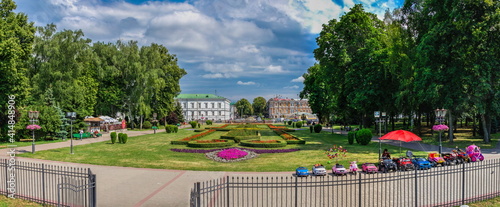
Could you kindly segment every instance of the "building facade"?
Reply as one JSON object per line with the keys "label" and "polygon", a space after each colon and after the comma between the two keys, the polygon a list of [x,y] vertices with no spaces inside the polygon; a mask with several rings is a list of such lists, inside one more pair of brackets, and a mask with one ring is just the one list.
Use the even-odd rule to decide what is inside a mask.
{"label": "building facade", "polygon": [[180,94],[174,99],[181,105],[185,119],[189,121],[194,120],[202,120],[223,121],[232,119],[230,104],[229,99],[219,96],[211,94]]}
{"label": "building facade", "polygon": [[269,116],[269,118],[296,118],[300,119],[299,116],[305,113],[308,114],[312,114],[312,110],[310,108],[307,100],[303,99],[299,100],[286,98],[286,99],[276,97],[268,100],[267,105]]}

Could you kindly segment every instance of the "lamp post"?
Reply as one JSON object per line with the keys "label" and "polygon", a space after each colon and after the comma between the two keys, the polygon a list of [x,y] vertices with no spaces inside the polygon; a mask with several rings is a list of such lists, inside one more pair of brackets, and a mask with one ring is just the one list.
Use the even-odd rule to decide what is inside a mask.
{"label": "lamp post", "polygon": [[379,124],[379,159],[381,156],[381,139],[380,141],[381,135],[381,124],[386,121],[385,120],[386,112],[375,111],[374,114],[375,118],[377,118],[376,122],[380,123]]}
{"label": "lamp post", "polygon": [[66,112],[66,118],[69,118],[70,119],[71,127],[71,137],[70,137],[71,139],[70,144],[71,142],[70,147],[70,154],[74,154],[73,151],[73,130],[72,126],[73,122],[76,118],[76,112]]}
{"label": "lamp post", "polygon": [[[438,121],[440,126],[445,119],[445,118],[447,111],[446,109],[436,109],[435,112],[436,117],[436,121]],[[439,130],[439,154],[443,153],[442,152],[442,141],[441,136],[442,130]]]}
{"label": "lamp post", "polygon": [[[29,111],[29,116],[30,120],[32,123],[33,126],[37,120],[39,116],[39,112],[37,111]],[[35,129],[33,129],[32,132],[32,154],[36,153],[35,152],[35,135],[34,133]]]}

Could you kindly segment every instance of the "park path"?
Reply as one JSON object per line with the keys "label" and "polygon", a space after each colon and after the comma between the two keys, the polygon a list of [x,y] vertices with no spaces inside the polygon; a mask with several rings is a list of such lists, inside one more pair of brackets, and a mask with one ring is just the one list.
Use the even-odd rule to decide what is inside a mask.
{"label": "park path", "polygon": [[[44,160],[20,157],[16,157],[16,159],[23,161],[65,166],[89,168],[97,175],[97,203],[99,207],[130,206],[134,207],[145,206],[154,206],[185,207],[189,206],[189,195],[194,183],[216,179],[226,176],[243,176],[247,177],[264,176],[274,176],[272,177],[293,176],[293,169],[288,172],[232,172],[210,171],[191,171],[160,169],[137,168],[93,165]],[[36,145],[36,151],[60,148],[69,147],[70,141],[55,143]],[[411,142],[412,143],[403,143],[402,147],[410,148],[415,150],[434,151],[438,149],[433,146]],[[98,142],[110,140],[109,134],[105,134],[99,138],[90,138],[82,140],[73,140],[73,146]],[[483,150],[486,159],[499,158],[498,149],[498,144],[496,149],[488,150]],[[152,130],[146,131],[128,131],[129,136],[138,136],[146,134],[153,134]],[[17,148],[18,153],[31,153],[31,146]],[[0,149],[0,158],[8,158],[7,149]],[[383,142],[399,146],[399,143],[388,141]],[[79,148],[75,146],[75,154]],[[334,133],[342,133],[339,131],[334,131]]]}

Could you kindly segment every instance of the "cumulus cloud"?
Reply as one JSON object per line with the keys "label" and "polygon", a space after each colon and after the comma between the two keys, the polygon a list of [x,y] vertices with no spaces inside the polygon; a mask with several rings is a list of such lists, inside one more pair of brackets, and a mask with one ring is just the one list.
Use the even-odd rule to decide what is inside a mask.
{"label": "cumulus cloud", "polygon": [[295,85],[291,86],[287,86],[283,88],[285,89],[299,89],[299,86]]}
{"label": "cumulus cloud", "polygon": [[278,66],[270,65],[265,68],[265,72],[274,73],[280,73],[284,72],[282,68],[282,66]]}
{"label": "cumulus cloud", "polygon": [[303,76],[298,76],[300,77],[291,80],[291,82],[303,82],[304,80]]}
{"label": "cumulus cloud", "polygon": [[240,85],[254,85],[257,83],[250,81],[246,82],[238,81],[237,84]]}

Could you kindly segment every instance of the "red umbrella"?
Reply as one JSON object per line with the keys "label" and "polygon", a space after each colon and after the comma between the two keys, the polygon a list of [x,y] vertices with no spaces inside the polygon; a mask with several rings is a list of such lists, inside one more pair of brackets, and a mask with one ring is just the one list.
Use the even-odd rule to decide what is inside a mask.
{"label": "red umbrella", "polygon": [[[398,130],[387,133],[386,135],[385,135],[379,138],[381,140],[397,140],[406,142],[417,141],[421,141],[422,139],[413,133],[409,131],[403,130]],[[400,143],[400,154],[401,152],[401,141]]]}
{"label": "red umbrella", "polygon": [[388,133],[380,138],[382,140],[397,140],[406,142],[415,141],[421,141],[422,139],[413,133],[409,131],[403,130],[397,130]]}

